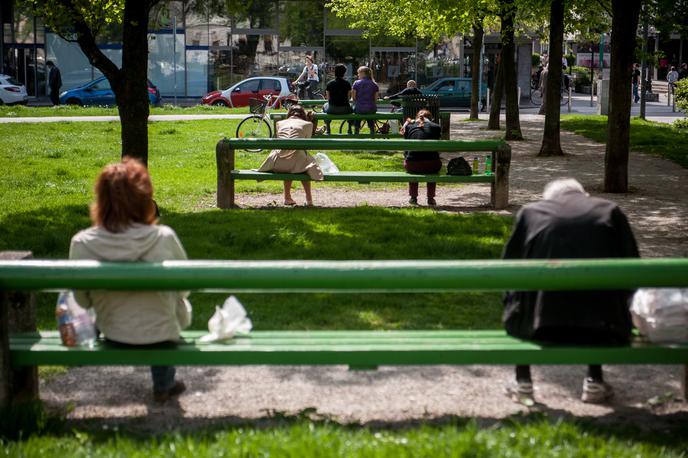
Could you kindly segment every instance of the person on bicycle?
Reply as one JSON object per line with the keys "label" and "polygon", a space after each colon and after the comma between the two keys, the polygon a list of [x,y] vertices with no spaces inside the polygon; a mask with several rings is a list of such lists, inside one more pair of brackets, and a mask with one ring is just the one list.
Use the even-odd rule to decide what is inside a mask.
{"label": "person on bicycle", "polygon": [[[353,112],[349,100],[351,97],[352,86],[348,81],[344,79],[347,69],[344,64],[339,63],[335,65],[334,72],[335,78],[327,83],[326,90],[326,95],[327,101],[323,106],[323,112],[330,114],[349,114]],[[325,133],[329,136],[331,120],[325,120]],[[351,128],[349,125],[349,135],[351,132]]]}
{"label": "person on bicycle", "polygon": [[[379,95],[379,88],[372,78],[372,72],[370,68],[366,66],[362,66],[357,69],[358,80],[353,83],[352,90],[352,98],[355,104],[354,109],[354,113],[359,114],[374,114],[377,110],[376,102]],[[375,121],[371,119],[366,122],[372,134],[375,132]],[[354,121],[355,134],[359,134],[361,125],[360,121]]]}
{"label": "person on bicycle", "polygon": [[[292,83],[297,86],[300,81],[304,80],[303,87],[307,92],[308,99],[313,99],[313,89],[319,84],[318,67],[314,62],[312,56],[307,54],[305,57],[305,65],[303,70],[297,79]],[[297,93],[301,96],[301,89]]]}

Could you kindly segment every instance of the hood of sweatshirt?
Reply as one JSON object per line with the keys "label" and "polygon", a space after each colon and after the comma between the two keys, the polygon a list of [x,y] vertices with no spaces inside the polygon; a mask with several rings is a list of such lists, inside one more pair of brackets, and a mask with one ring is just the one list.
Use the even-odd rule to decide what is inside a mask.
{"label": "hood of sweatshirt", "polygon": [[71,251],[80,251],[78,258],[87,258],[112,261],[132,261],[143,260],[148,252],[155,246],[166,233],[172,231],[167,226],[142,224],[135,223],[123,232],[113,233],[101,227],[94,227],[81,231],[73,237]]}

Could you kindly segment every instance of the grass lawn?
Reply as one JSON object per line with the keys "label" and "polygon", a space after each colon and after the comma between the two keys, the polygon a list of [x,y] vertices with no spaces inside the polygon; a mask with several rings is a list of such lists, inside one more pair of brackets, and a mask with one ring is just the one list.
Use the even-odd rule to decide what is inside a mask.
{"label": "grass lawn", "polygon": [[[0,117],[39,117],[62,116],[118,116],[118,111],[116,107],[106,107],[98,106],[82,107],[74,105],[46,106],[37,107],[33,106],[11,105],[13,106],[0,106]],[[198,105],[187,107],[180,107],[167,104],[162,106],[150,108],[150,115],[156,115],[173,114],[177,115],[190,114],[231,114],[244,113],[248,114],[248,107],[237,108],[217,107],[205,105]]]}
{"label": "grass lawn", "polygon": [[[80,456],[187,457],[246,456],[322,457],[333,456],[413,457],[460,456],[568,457],[679,456],[688,446],[685,426],[649,433],[570,420],[558,421],[542,416],[516,418],[487,426],[460,419],[448,419],[443,422],[366,427],[308,420],[308,414],[289,417],[276,413],[268,420],[158,437],[138,437],[96,425],[69,429],[60,421],[25,414],[0,414],[0,456]],[[498,257],[510,230],[511,218],[478,212],[464,215],[421,209],[390,209],[366,206],[337,209],[286,209],[221,211],[213,207],[216,178],[214,148],[218,139],[233,132],[237,121],[213,120],[193,122],[150,123],[150,165],[162,214],[162,222],[175,228],[192,259],[469,259]],[[0,187],[0,249],[31,249],[38,258],[66,258],[71,235],[89,225],[88,210],[94,179],[104,164],[119,160],[119,123],[57,123],[53,124],[0,124],[0,168],[5,171]],[[244,294],[239,297],[250,313],[256,329],[421,329],[500,328],[501,297],[494,293],[465,293],[461,294],[367,295],[290,294],[286,295]],[[330,156],[344,170],[403,170],[401,154],[333,152]],[[205,329],[210,314],[226,295],[194,293],[194,329]],[[41,328],[54,329],[55,294],[39,294],[39,319]],[[239,182],[239,192],[274,192],[278,201],[282,184]],[[267,153],[239,153],[239,168],[256,167]],[[2,439],[3,431],[22,429],[22,438]],[[336,192],[339,186],[317,184],[316,193]],[[31,425],[37,432],[33,435],[21,425]],[[452,186],[440,186],[440,192],[451,192]],[[394,186],[405,196],[404,184]]]}
{"label": "grass lawn", "polygon": [[[630,146],[632,150],[658,155],[674,161],[684,167],[688,167],[688,129],[678,129],[669,124],[647,121],[637,118],[631,118]],[[607,116],[597,115],[561,115],[561,128],[574,132],[601,143],[607,143]]]}
{"label": "grass lawn", "polygon": [[575,420],[554,421],[543,414],[493,423],[490,427],[481,427],[472,421],[449,419],[440,424],[404,425],[381,427],[342,426],[328,421],[315,422],[299,419],[285,419],[265,422],[262,426],[241,425],[187,434],[170,434],[156,438],[138,437],[111,431],[73,431],[35,436],[21,442],[0,443],[0,456],[23,457],[83,456],[94,457],[182,457],[195,458],[236,457],[375,457],[379,458],[456,457],[572,457],[684,457],[687,444],[684,426],[678,428],[675,434],[645,432],[634,429],[618,429]]}

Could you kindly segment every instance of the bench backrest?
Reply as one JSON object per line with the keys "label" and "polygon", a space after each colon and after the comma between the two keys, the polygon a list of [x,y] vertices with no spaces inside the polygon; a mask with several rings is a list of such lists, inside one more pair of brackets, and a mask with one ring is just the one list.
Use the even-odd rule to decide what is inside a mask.
{"label": "bench backrest", "polygon": [[688,287],[688,258],[660,259],[513,260],[443,261],[171,261],[160,263],[76,261],[0,261],[0,290],[93,289],[116,290],[202,290],[242,292],[354,292],[424,291],[429,292],[468,290],[480,291],[535,290],[631,289],[641,287]]}
{"label": "bench backrest", "polygon": [[263,149],[350,150],[398,151],[432,151],[449,152],[468,151],[472,152],[483,151],[505,151],[511,149],[506,142],[499,140],[469,141],[449,140],[417,140],[395,139],[364,139],[316,138],[302,139],[258,138],[231,138],[223,140],[227,147],[234,149]]}

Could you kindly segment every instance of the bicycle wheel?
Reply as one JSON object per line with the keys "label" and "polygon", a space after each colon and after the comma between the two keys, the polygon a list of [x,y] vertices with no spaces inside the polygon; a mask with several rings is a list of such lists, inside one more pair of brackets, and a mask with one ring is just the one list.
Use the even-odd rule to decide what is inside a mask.
{"label": "bicycle wheel", "polygon": [[539,90],[534,90],[536,91],[531,91],[530,98],[532,104],[538,106],[542,105],[542,92]]}
{"label": "bicycle wheel", "polygon": [[353,132],[354,127],[353,126],[349,127],[349,121],[345,120],[341,120],[343,121],[333,121],[336,122],[340,122],[339,130],[338,130],[340,134],[345,134],[349,133],[349,131]]}
{"label": "bicycle wheel", "polygon": [[[243,119],[239,124],[236,131],[236,138],[268,138],[272,137],[272,129],[268,122],[261,116],[255,115]],[[261,148],[247,149],[245,150],[255,152],[261,151]]]}

